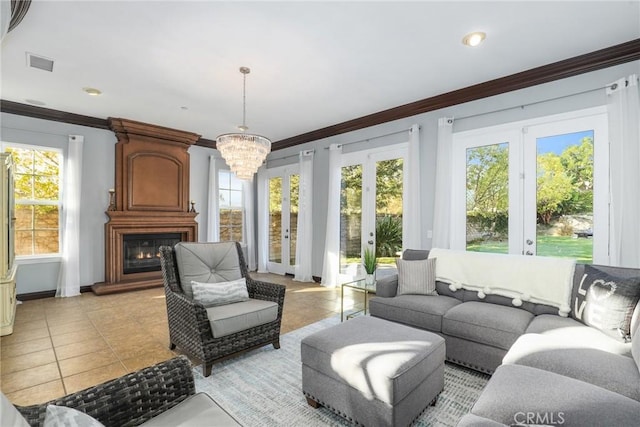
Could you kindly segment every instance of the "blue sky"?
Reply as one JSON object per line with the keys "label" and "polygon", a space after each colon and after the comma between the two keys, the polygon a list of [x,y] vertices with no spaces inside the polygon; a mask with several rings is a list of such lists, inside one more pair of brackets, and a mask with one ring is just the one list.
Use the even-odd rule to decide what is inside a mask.
{"label": "blue sky", "polygon": [[560,155],[565,149],[565,148],[571,145],[579,145],[584,137],[591,137],[593,140],[593,129],[584,131],[559,135],[554,135],[537,139],[537,153],[540,154],[550,152]]}

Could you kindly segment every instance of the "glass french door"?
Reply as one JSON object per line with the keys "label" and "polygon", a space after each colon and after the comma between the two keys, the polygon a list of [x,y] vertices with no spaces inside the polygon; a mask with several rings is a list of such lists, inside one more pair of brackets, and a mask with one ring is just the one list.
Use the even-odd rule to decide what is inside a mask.
{"label": "glass french door", "polygon": [[395,255],[402,250],[403,234],[406,230],[403,221],[403,205],[406,174],[405,170],[407,151],[407,144],[399,144],[390,148],[343,154],[341,173],[340,216],[340,276],[346,280],[364,276],[362,257],[366,248],[375,251],[377,257],[378,271],[395,267]]}
{"label": "glass french door", "polygon": [[606,263],[608,250],[608,162],[606,114],[592,112],[563,117],[548,118],[546,122],[465,133],[454,139],[453,219],[452,248],[471,251],[566,257],[574,258],[583,263]]}
{"label": "glass french door", "polygon": [[268,183],[268,207],[269,211],[268,230],[268,246],[269,250],[267,268],[271,272],[279,274],[294,274],[296,249],[298,207],[299,195],[299,165],[293,165],[284,167],[269,169],[267,177]]}

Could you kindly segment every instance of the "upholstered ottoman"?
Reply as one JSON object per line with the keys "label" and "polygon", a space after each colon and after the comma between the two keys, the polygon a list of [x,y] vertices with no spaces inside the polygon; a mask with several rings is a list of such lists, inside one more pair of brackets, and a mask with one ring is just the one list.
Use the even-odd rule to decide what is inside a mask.
{"label": "upholstered ottoman", "polygon": [[302,388],[309,404],[314,407],[324,406],[358,424],[369,426],[407,426],[419,416],[429,404],[433,404],[444,385],[445,340],[436,334],[381,319],[367,316],[362,316],[312,334],[301,341],[302,375]]}

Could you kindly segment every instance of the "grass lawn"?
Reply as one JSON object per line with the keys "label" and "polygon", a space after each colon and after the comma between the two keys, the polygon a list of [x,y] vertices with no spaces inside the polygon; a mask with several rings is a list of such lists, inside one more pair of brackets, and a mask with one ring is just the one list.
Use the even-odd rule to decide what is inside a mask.
{"label": "grass lawn", "polygon": [[[592,263],[593,251],[592,239],[584,238],[575,238],[568,236],[539,236],[537,243],[537,255],[546,256],[568,257],[576,259],[580,263],[588,264]],[[467,251],[499,253],[508,253],[508,243],[499,241],[486,241],[467,245]]]}

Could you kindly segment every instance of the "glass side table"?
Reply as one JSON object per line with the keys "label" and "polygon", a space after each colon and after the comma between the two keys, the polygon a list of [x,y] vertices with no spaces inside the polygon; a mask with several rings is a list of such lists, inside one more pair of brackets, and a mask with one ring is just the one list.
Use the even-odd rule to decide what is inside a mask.
{"label": "glass side table", "polygon": [[345,316],[347,320],[351,318],[356,316],[361,313],[366,314],[367,310],[367,302],[368,294],[376,294],[376,281],[372,284],[367,285],[364,278],[359,279],[341,284],[341,322],[345,320],[344,303],[344,291],[345,287],[357,290],[362,292],[364,296],[364,306],[363,310],[358,310],[350,313]]}

